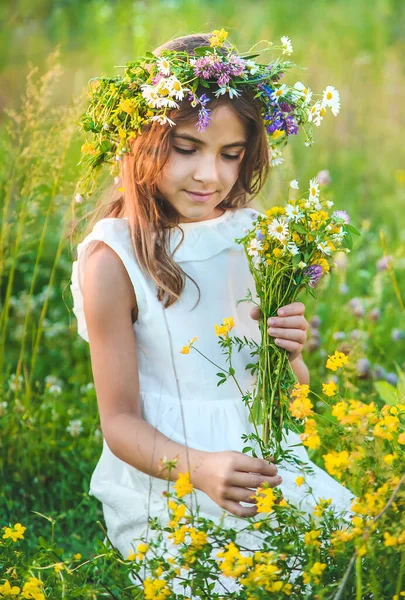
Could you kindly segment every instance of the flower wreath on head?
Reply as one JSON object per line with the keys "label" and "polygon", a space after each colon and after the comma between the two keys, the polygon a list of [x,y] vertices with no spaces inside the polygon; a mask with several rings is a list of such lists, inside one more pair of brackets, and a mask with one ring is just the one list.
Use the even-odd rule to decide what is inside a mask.
{"label": "flower wreath on head", "polygon": [[[146,55],[126,64],[123,76],[107,77],[97,77],[90,80],[90,101],[86,111],[80,118],[80,130],[94,134],[93,140],[85,142],[81,148],[83,157],[78,164],[87,163],[87,170],[76,186],[76,201],[81,202],[84,194],[92,195],[96,175],[103,163],[110,163],[112,176],[119,174],[119,163],[124,153],[129,152],[128,141],[140,134],[144,125],[156,121],[162,125],[174,126],[175,122],[167,116],[167,111],[179,108],[178,102],[186,98],[198,111],[197,129],[202,132],[208,127],[210,120],[209,98],[205,93],[197,97],[197,89],[216,87],[215,96],[228,94],[230,99],[241,94],[242,88],[247,86],[259,101],[270,152],[270,166],[275,167],[283,162],[281,149],[287,144],[289,135],[297,134],[300,125],[305,132],[307,147],[313,144],[312,123],[319,127],[328,106],[337,115],[340,108],[339,92],[332,86],[328,86],[318,100],[312,103],[313,92],[300,81],[291,86],[280,82],[287,70],[295,66],[292,62],[279,57],[268,64],[262,64],[253,60],[270,48],[288,56],[293,52],[291,40],[284,35],[279,46],[265,40],[266,47],[255,54],[251,54],[260,41],[245,54],[238,54],[232,44],[225,43],[228,33],[223,29],[213,31],[209,39],[210,45],[195,48],[192,55],[187,51],[162,50],[160,57],[147,51]],[[310,122],[310,128],[304,128]]]}

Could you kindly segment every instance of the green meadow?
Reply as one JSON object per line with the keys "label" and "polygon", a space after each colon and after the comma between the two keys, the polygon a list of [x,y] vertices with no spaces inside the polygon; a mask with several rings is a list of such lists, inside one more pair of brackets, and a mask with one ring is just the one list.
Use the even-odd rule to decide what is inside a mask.
{"label": "green meadow", "polygon": [[[305,148],[302,135],[292,136],[282,165],[271,169],[267,183],[252,205],[262,211],[287,200],[289,181],[297,179],[303,192],[313,177],[322,171],[323,191],[339,210],[346,210],[361,235],[318,287],[317,298],[303,297],[310,329],[304,357],[311,373],[311,389],[318,393],[331,374],[326,372],[325,360],[337,350],[350,354],[350,362],[342,379],[345,397],[379,404],[400,402],[405,392],[405,116],[405,3],[399,0],[312,0],[308,2],[265,0],[226,0],[64,1],[3,1],[0,11],[0,192],[0,584],[14,575],[38,577],[50,582],[45,598],[132,598],[125,575],[102,544],[105,537],[101,505],[88,494],[90,478],[102,450],[102,439],[87,343],[78,336],[69,284],[79,236],[70,237],[72,224],[92,209],[98,193],[77,205],[73,194],[82,169],[78,164],[84,138],[77,125],[86,101],[87,83],[90,77],[123,73],[117,67],[177,36],[223,28],[240,51],[246,51],[259,40],[279,41],[281,36],[290,36],[294,50],[292,60],[299,66],[288,79],[302,81],[318,94],[330,84],[340,91],[341,107],[338,117],[328,113],[320,127],[314,127],[315,145]],[[405,543],[389,563],[397,565],[389,593],[375,582],[373,596],[356,588],[357,598],[391,598],[405,588]],[[19,523],[26,527],[24,538],[10,546],[1,536],[3,529]],[[321,452],[309,450],[312,459],[323,467]],[[63,576],[63,564],[67,563],[73,573]],[[396,465],[396,474],[405,471],[403,465]],[[107,171],[101,185],[110,184]]]}

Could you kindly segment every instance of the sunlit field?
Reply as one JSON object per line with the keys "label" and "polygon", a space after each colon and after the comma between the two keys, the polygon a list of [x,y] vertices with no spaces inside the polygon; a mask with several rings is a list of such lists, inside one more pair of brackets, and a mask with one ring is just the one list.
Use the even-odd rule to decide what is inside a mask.
{"label": "sunlit field", "polygon": [[[379,517],[379,527],[347,540],[346,554],[336,546],[338,568],[329,567],[314,596],[294,593],[291,598],[399,599],[405,595],[405,532],[404,509],[405,393],[405,107],[405,4],[397,0],[315,0],[308,2],[178,0],[58,2],[40,0],[34,4],[4,2],[0,8],[1,21],[0,120],[0,305],[0,598],[11,596],[22,598],[137,598],[128,576],[129,566],[106,544],[101,504],[88,494],[90,478],[103,447],[88,346],[78,335],[69,285],[80,230],[70,239],[71,225],[91,210],[101,189],[77,204],[73,196],[80,173],[80,149],[84,141],[77,122],[84,108],[88,79],[97,75],[123,73],[117,67],[175,37],[224,27],[239,50],[246,51],[259,40],[275,40],[287,34],[294,45],[293,61],[302,67],[288,77],[305,82],[317,92],[332,84],[340,91],[341,107],[338,117],[330,116],[314,131],[315,145],[306,149],[301,135],[292,136],[283,164],[271,170],[266,185],[251,205],[261,211],[286,201],[290,181],[297,178],[303,191],[317,174],[326,197],[348,213],[361,236],[354,236],[351,253],[340,253],[331,272],[317,288],[317,298],[303,297],[310,329],[304,357],[311,374],[312,401],[320,416],[321,447],[307,450],[312,460],[325,469],[325,454],[343,451],[342,436],[331,435],[333,421],[346,428],[351,461],[334,464],[329,471],[361,498],[368,491],[383,499],[382,486],[387,485],[382,505],[369,501],[370,517]],[[352,400],[377,407],[379,418],[396,417],[391,436],[376,434],[372,426],[357,443],[353,431],[360,421],[341,421],[332,411],[333,399],[323,392],[323,384],[332,380],[338,385],[340,402]],[[337,351],[348,356],[346,368],[333,372],[326,368],[327,359]],[[287,598],[289,589],[274,590],[235,598]],[[365,463],[352,456],[359,443],[366,449]],[[107,170],[101,185],[109,183]],[[185,343],[194,333],[185,331]]]}

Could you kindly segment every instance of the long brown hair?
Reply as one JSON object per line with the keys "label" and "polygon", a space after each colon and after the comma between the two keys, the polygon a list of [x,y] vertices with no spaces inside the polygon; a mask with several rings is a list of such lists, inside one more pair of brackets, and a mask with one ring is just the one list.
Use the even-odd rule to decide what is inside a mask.
{"label": "long brown hair", "polygon": [[[102,218],[127,216],[135,255],[140,266],[156,284],[158,298],[166,308],[172,305],[180,296],[185,286],[186,277],[198,285],[175,261],[167,251],[170,228],[178,226],[180,216],[170,203],[163,198],[158,189],[159,175],[170,157],[172,145],[172,127],[154,122],[143,127],[142,134],[130,141],[130,152],[125,154],[121,166],[121,176],[124,192],[115,197],[111,193],[114,189],[107,190],[107,202],[98,205],[82,218],[89,218],[86,233],[90,232],[97,221]],[[223,105],[230,106],[245,125],[248,133],[247,146],[241,163],[237,180],[228,195],[218,206],[226,211],[246,206],[252,201],[248,196],[256,195],[264,185],[269,169],[269,153],[266,135],[258,102],[251,91],[244,89],[240,96],[231,99],[226,95],[212,96],[208,87],[196,90],[199,97],[204,92],[210,99],[209,106],[211,110]],[[196,34],[176,38],[155,49],[153,53],[157,56],[164,50],[186,51],[192,56],[196,47],[208,45],[211,34]],[[178,103],[180,107],[167,113],[176,123],[188,122],[197,123],[198,112],[186,98]],[[182,233],[181,244],[184,238]]]}

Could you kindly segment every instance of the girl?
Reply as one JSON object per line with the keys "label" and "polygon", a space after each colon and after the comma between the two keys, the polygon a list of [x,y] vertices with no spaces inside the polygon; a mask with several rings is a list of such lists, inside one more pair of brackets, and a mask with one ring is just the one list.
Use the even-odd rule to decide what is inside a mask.
{"label": "girl", "polygon": [[[290,465],[277,464],[243,454],[242,435],[254,431],[248,420],[248,411],[231,379],[217,388],[217,368],[195,351],[185,354],[180,351],[194,335],[198,338],[198,349],[216,365],[224,362],[213,326],[227,317],[234,316],[235,334],[259,340],[258,312],[244,303],[236,304],[254,285],[242,247],[234,242],[260,213],[249,207],[250,199],[263,187],[269,165],[267,142],[261,114],[251,91],[232,98],[226,94],[215,96],[206,88],[200,90],[210,98],[211,122],[204,132],[196,130],[196,110],[185,100],[168,115],[176,120],[176,127],[155,122],[133,139],[121,165],[124,195],[98,211],[90,232],[78,246],[78,258],[73,264],[71,288],[79,334],[88,341],[104,441],[102,454],[91,479],[90,493],[102,502],[109,538],[125,558],[135,550],[133,540],[147,533],[148,515],[168,520],[167,501],[162,494],[180,474],[189,471],[201,515],[218,521],[225,514],[230,527],[243,528],[245,518],[257,515],[251,492],[266,480],[272,487],[279,486],[287,499],[310,511],[319,496],[332,497],[336,508],[348,508],[352,494],[310,461],[302,445],[295,452],[314,472],[306,478],[314,494],[306,497],[294,483],[299,471]],[[288,351],[291,365],[301,383],[309,383],[309,372],[301,356],[308,326],[302,302],[285,306],[268,330],[278,345]],[[153,51],[157,57],[164,49],[185,50],[193,57],[195,47],[208,45],[209,35],[201,34],[176,39]],[[255,383],[244,366],[252,359],[246,347],[234,357],[234,367],[242,389],[247,389]],[[290,432],[285,445],[300,444],[299,436]],[[176,461],[168,482],[165,460]]]}

